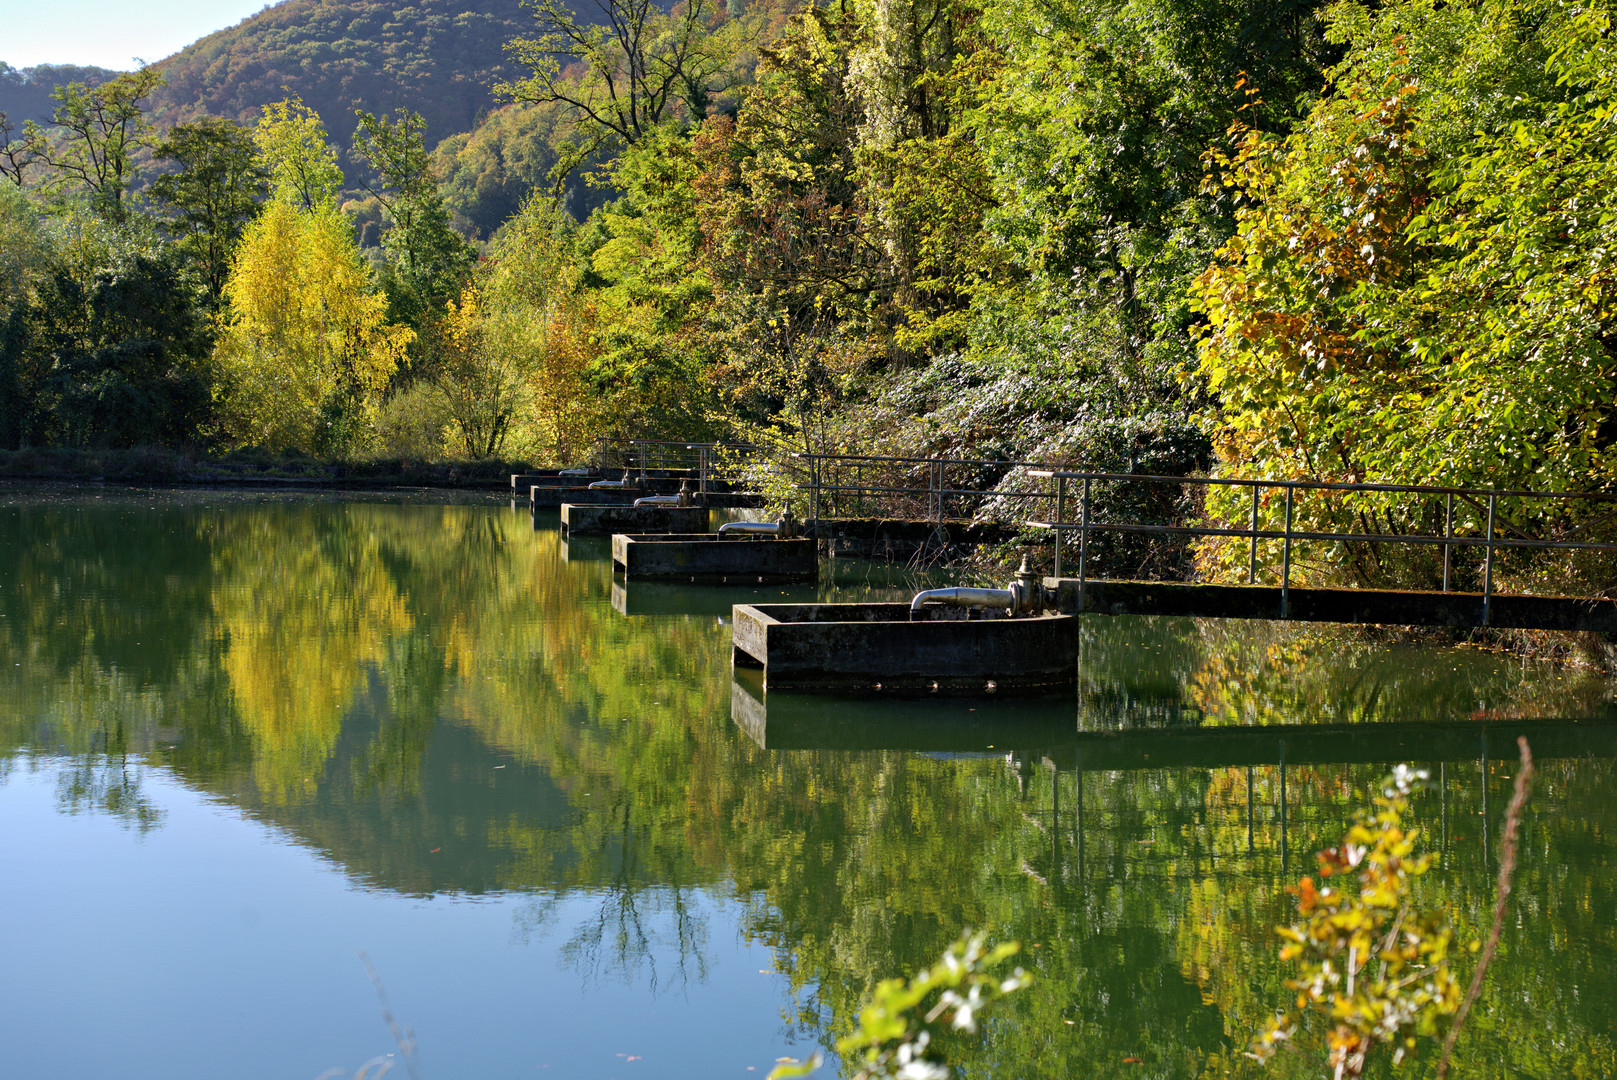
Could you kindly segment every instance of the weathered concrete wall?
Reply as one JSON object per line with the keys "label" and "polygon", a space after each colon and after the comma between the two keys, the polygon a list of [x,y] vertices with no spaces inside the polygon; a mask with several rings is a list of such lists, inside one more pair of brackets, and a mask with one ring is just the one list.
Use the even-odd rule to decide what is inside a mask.
{"label": "weathered concrete wall", "polygon": [[[1088,580],[1081,588],[1076,578],[1045,578],[1045,587],[1056,588],[1060,612],[1090,614],[1141,614],[1300,621],[1472,628],[1483,626],[1483,596],[1477,593],[1290,588],[1284,614],[1280,587]],[[1487,625],[1499,628],[1617,632],[1617,601],[1495,594],[1491,599]]]}
{"label": "weathered concrete wall", "polygon": [[613,535],[613,562],[630,579],[640,578],[715,583],[767,583],[815,581],[818,576],[817,542],[808,538],[780,539],[765,537],[720,537],[716,534],[678,535],[636,535],[620,533]]}
{"label": "weathered concrete wall", "polygon": [[732,631],[737,664],[762,663],[766,688],[860,693],[1037,694],[1075,692],[1079,620],[1062,615],[968,621],[945,619],[909,622],[909,604],[795,604],[736,605]]}
{"label": "weathered concrete wall", "polygon": [[704,506],[642,506],[622,505],[563,504],[561,511],[561,529],[568,536],[608,536],[618,533],[699,533],[709,529],[709,509]]}

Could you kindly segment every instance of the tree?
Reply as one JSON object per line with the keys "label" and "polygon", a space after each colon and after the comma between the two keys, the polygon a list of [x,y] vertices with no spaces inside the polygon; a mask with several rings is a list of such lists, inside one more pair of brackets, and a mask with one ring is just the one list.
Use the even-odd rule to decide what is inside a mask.
{"label": "tree", "polygon": [[[1234,152],[1218,159],[1218,181],[1241,203],[1238,231],[1196,282],[1194,298],[1208,319],[1198,369],[1219,405],[1218,446],[1226,474],[1563,490],[1609,489],[1617,479],[1617,325],[1608,224],[1616,210],[1608,117],[1617,106],[1617,63],[1604,37],[1611,12],[1496,0],[1456,5],[1408,0],[1375,11],[1348,4],[1332,10],[1332,31],[1348,54],[1304,125],[1284,140],[1237,128]],[[1355,520],[1376,532],[1442,525],[1432,505],[1393,495],[1344,498],[1324,491],[1298,512],[1315,527]],[[1381,581],[1410,568],[1366,560],[1353,573]],[[1511,503],[1503,513],[1513,528],[1525,528],[1527,509]],[[1435,559],[1416,569],[1435,582]]]}
{"label": "tree", "polygon": [[154,150],[158,159],[178,163],[178,171],[159,176],[150,189],[151,198],[170,212],[167,230],[193,266],[212,308],[219,307],[231,257],[247,222],[256,215],[267,192],[268,169],[259,161],[251,132],[233,121],[205,116],[195,122],[175,125]]}
{"label": "tree", "polygon": [[0,111],[0,179],[9,180],[13,186],[20,189],[26,186],[27,174],[33,166],[41,164],[38,148],[33,140],[28,138],[26,126],[23,138],[17,138],[15,126],[4,111]]}
{"label": "tree", "polygon": [[382,247],[390,254],[405,295],[406,307],[418,327],[425,311],[441,307],[463,282],[476,254],[469,244],[450,227],[450,219],[424,141],[425,120],[417,113],[404,108],[395,120],[359,111],[353,146],[354,154],[370,165],[376,176],[364,188],[380,201],[391,222],[381,239]]}
{"label": "tree", "polygon": [[529,399],[524,358],[519,350],[499,347],[498,332],[480,309],[482,294],[476,286],[468,286],[457,300],[450,300],[445,315],[434,323],[434,330],[440,337],[440,367],[435,383],[448,401],[450,421],[449,444],[453,450],[473,458],[492,458],[503,454],[514,424]]}
{"label": "tree", "polygon": [[0,264],[9,311],[0,328],[0,445],[124,446],[189,442],[202,437],[211,415],[211,379],[206,328],[176,266],[165,258],[156,232],[139,219],[124,225],[82,215],[42,222],[18,193],[0,199]]}
{"label": "tree", "polygon": [[569,109],[583,142],[557,166],[564,174],[603,145],[632,146],[671,120],[693,125],[703,120],[712,101],[735,83],[730,67],[745,32],[740,21],[722,22],[724,16],[707,0],[684,0],[666,12],[652,0],[606,0],[601,6],[603,25],[581,24],[562,0],[539,0],[530,7],[540,31],[537,37],[515,39],[506,46],[510,58],[530,69],[527,77],[498,84],[495,92],[517,101],[537,104],[558,103]]}
{"label": "tree", "polygon": [[121,225],[126,218],[125,196],[133,174],[135,152],[149,146],[153,128],[143,115],[142,102],[157,88],[165,84],[163,74],[154,68],[146,67],[90,88],[78,81],[58,88],[51,96],[58,102],[51,123],[52,133],[28,123],[25,138],[33,155],[55,171],[54,185],[78,189],[86,194],[94,211]]}
{"label": "tree", "polygon": [[230,435],[251,444],[326,453],[346,450],[364,441],[371,412],[414,335],[409,329],[385,323],[386,299],[372,290],[368,270],[356,247],[346,219],[327,202],[304,212],[285,199],[276,199],[246,229],[224,289],[229,306],[216,354],[230,386],[224,406]]}
{"label": "tree", "polygon": [[309,211],[327,203],[334,204],[344,180],[335,149],[327,140],[324,126],[318,114],[294,97],[270,105],[264,108],[253,134],[262,166],[268,171],[271,186],[276,198]]}

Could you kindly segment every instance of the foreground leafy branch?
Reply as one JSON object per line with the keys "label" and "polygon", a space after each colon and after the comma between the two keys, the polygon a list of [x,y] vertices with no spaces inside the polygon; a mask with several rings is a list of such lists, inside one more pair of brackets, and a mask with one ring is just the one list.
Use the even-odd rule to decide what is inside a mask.
{"label": "foreground leafy branch", "polygon": [[[1422,910],[1412,902],[1413,881],[1429,870],[1432,856],[1415,854],[1419,831],[1405,826],[1412,794],[1427,784],[1428,774],[1400,764],[1388,778],[1372,812],[1351,826],[1340,845],[1318,853],[1320,884],[1305,876],[1292,891],[1299,897],[1299,921],[1276,929],[1285,941],[1280,959],[1299,963],[1297,975],[1285,984],[1297,993],[1293,1008],[1277,1016],[1253,1043],[1252,1056],[1266,1062],[1310,1017],[1327,1022],[1327,1060],[1335,1080],[1362,1075],[1373,1050],[1391,1046],[1394,1065],[1416,1047],[1416,1036],[1444,1037],[1438,1076],[1446,1074],[1449,1055],[1496,948],[1515,864],[1516,840],[1533,768],[1526,738],[1519,739],[1522,765],[1506,817],[1492,929],[1465,995],[1451,965],[1455,934],[1445,907]],[[1352,874],[1357,876],[1357,889],[1348,881],[1334,887],[1325,882]]]}
{"label": "foreground leafy branch", "polygon": [[[991,970],[1020,950],[1016,942],[989,947],[981,935],[969,933],[952,945],[938,962],[910,980],[897,978],[880,981],[869,1003],[861,1010],[857,1030],[838,1042],[838,1051],[845,1056],[860,1055],[855,1080],[948,1080],[952,1072],[937,1057],[933,1042],[936,1036],[951,1029],[975,1034],[980,1012],[1008,994],[1029,986],[1033,978],[1019,966],[1002,978]],[[806,1062],[789,1061],[774,1068],[769,1080],[809,1075],[819,1067],[823,1058],[817,1054]]]}

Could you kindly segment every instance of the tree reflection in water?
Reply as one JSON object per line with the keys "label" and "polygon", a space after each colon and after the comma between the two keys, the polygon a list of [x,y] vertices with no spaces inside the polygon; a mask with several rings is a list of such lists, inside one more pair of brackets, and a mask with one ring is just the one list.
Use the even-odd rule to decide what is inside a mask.
{"label": "tree reflection in water", "polygon": [[[1026,946],[1021,958],[1037,977],[969,1053],[974,1073],[1023,1076],[1240,1074],[1244,1048],[1283,992],[1271,929],[1285,917],[1283,888],[1361,807],[1364,792],[1396,759],[1429,766],[1441,784],[1412,810],[1445,856],[1421,885],[1465,926],[1483,925],[1491,898],[1488,837],[1502,808],[1512,760],[1489,746],[1513,724],[1532,724],[1543,773],[1527,823],[1518,913],[1457,1065],[1493,1063],[1521,1073],[1616,1074],[1614,1017],[1617,887],[1607,840],[1617,829],[1606,683],[1556,666],[1509,662],[1472,650],[1376,645],[1339,631],[1144,619],[1086,620],[1078,701],[1038,707],[793,701],[731,677],[723,598],[700,614],[624,601],[615,612],[607,563],[563,559],[555,527],[503,508],[204,495],[11,500],[0,517],[0,771],[41,753],[68,757],[63,806],[116,813],[140,829],[163,825],[139,789],[148,770],[163,770],[300,840],[365,886],[408,895],[522,895],[518,940],[556,939],[555,954],[586,986],[613,983],[673,995],[712,977],[714,949],[728,933],[769,946],[784,980],[780,1037],[808,1031],[830,1048],[877,981],[930,963],[967,927]],[[1267,1075],[1305,1074],[1282,1060]]]}

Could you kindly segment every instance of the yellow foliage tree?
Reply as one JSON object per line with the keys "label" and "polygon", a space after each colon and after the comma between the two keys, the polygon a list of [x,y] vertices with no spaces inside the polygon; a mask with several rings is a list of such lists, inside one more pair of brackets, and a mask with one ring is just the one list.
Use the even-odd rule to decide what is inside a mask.
{"label": "yellow foliage tree", "polygon": [[345,219],[327,202],[303,211],[288,201],[276,200],[245,231],[224,290],[229,305],[219,339],[217,359],[230,389],[222,406],[231,435],[244,442],[278,448],[327,452],[351,447],[362,440],[377,396],[384,390],[414,332],[385,322],[386,299],[374,289]]}

